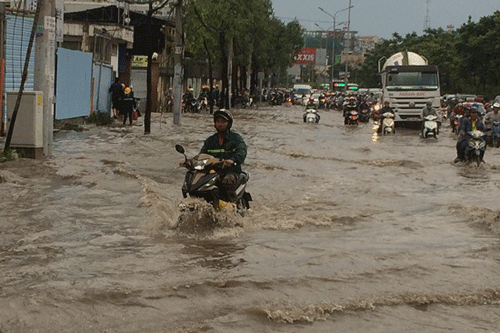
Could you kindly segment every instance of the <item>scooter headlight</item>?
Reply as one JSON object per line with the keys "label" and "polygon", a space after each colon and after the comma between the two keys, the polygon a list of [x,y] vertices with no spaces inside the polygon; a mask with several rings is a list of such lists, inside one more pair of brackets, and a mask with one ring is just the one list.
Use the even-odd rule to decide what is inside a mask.
{"label": "scooter headlight", "polygon": [[205,160],[200,160],[194,161],[193,166],[195,170],[200,171],[204,170],[204,169],[208,162],[208,159],[203,159]]}

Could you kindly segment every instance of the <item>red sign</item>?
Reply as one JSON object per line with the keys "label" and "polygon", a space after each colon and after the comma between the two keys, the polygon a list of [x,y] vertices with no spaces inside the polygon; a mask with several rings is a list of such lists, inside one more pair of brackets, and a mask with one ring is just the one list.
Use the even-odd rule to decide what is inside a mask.
{"label": "red sign", "polygon": [[294,58],[294,64],[299,65],[311,64],[315,64],[316,58],[316,49],[314,48],[302,48]]}

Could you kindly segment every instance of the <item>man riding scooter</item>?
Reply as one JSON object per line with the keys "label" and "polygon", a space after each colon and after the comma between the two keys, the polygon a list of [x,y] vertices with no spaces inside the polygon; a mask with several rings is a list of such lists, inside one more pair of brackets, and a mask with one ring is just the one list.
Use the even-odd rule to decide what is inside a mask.
{"label": "man riding scooter", "polygon": [[426,105],[422,110],[420,116],[422,123],[421,130],[425,129],[424,128],[425,118],[430,115],[432,115],[438,118],[436,121],[437,123],[438,132],[441,125],[441,123],[439,119],[439,117],[435,109],[435,108],[432,107],[432,101],[428,101],[427,100]]}
{"label": "man riding scooter", "polygon": [[344,125],[347,125],[349,120],[349,114],[351,110],[357,111],[357,106],[355,97],[351,96],[348,100],[348,102],[344,107],[343,115],[344,117]]}
{"label": "man riding scooter", "polygon": [[493,145],[493,141],[500,135],[499,131],[499,127],[498,125],[500,122],[500,103],[494,103],[493,106],[492,111],[488,112],[485,116],[484,119],[484,123],[486,127],[488,132],[488,136],[487,140],[488,144]]}
{"label": "man riding scooter", "polygon": [[[221,159],[222,167],[218,172],[220,178],[221,186],[226,192],[222,195],[227,202],[234,194],[238,184],[239,175],[242,173],[241,164],[243,164],[247,154],[247,146],[241,135],[231,130],[233,122],[232,114],[228,110],[222,109],[214,112],[214,126],[217,132],[205,140],[203,146],[200,151],[200,154],[208,154]],[[227,150],[228,143],[233,143],[234,149]]]}
{"label": "man riding scooter", "polygon": [[470,119],[464,117],[460,126],[459,131],[459,137],[456,144],[457,156],[454,161],[456,163],[463,161],[466,161],[466,154],[465,156],[467,146],[469,142],[469,138],[466,134],[472,131],[478,130],[484,132],[486,130],[483,122],[479,119],[478,114],[478,110],[475,108],[470,108]]}
{"label": "man riding scooter", "polygon": [[377,130],[378,134],[382,132],[382,123],[384,119],[384,117],[383,115],[387,112],[391,113],[394,115],[395,113],[392,107],[390,107],[390,102],[389,100],[385,100],[383,104],[384,105],[378,112],[374,113],[373,118],[374,120],[378,120],[379,124],[379,126]]}

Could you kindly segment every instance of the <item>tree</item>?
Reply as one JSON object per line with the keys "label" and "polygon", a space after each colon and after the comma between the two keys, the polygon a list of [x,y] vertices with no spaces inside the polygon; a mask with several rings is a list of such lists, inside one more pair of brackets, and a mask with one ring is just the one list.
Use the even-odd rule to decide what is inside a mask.
{"label": "tree", "polygon": [[[270,73],[277,73],[280,69],[291,65],[294,50],[302,47],[302,36],[303,30],[296,20],[286,25],[273,16],[271,1],[267,0],[228,0],[224,1],[214,0],[192,1],[185,6],[186,16],[185,22],[187,41],[186,46],[198,60],[205,60],[219,64],[222,72],[223,92],[227,97],[228,73],[228,53],[234,51],[234,67],[238,69],[240,73],[248,73],[255,78],[257,72],[262,71]],[[232,44],[234,49],[228,48]]]}
{"label": "tree", "polygon": [[[151,93],[152,89],[151,82],[152,71],[151,67],[152,61],[152,57],[154,52],[153,49],[152,38],[148,39],[147,56],[148,60],[147,67],[147,90],[146,105],[144,121],[144,130],[145,134],[149,134],[151,131],[151,108],[152,104]],[[123,0],[130,4],[148,4],[147,19],[145,23],[150,31],[152,24],[152,16],[158,11],[165,7],[172,0],[151,0],[147,1],[141,0]]]}

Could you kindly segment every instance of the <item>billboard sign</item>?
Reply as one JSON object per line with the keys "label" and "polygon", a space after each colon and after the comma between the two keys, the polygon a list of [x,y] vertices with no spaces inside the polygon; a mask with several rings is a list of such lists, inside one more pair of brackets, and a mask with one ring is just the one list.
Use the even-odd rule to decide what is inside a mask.
{"label": "billboard sign", "polygon": [[297,54],[294,58],[294,64],[297,65],[315,64],[316,60],[316,49],[314,48],[302,48]]}

